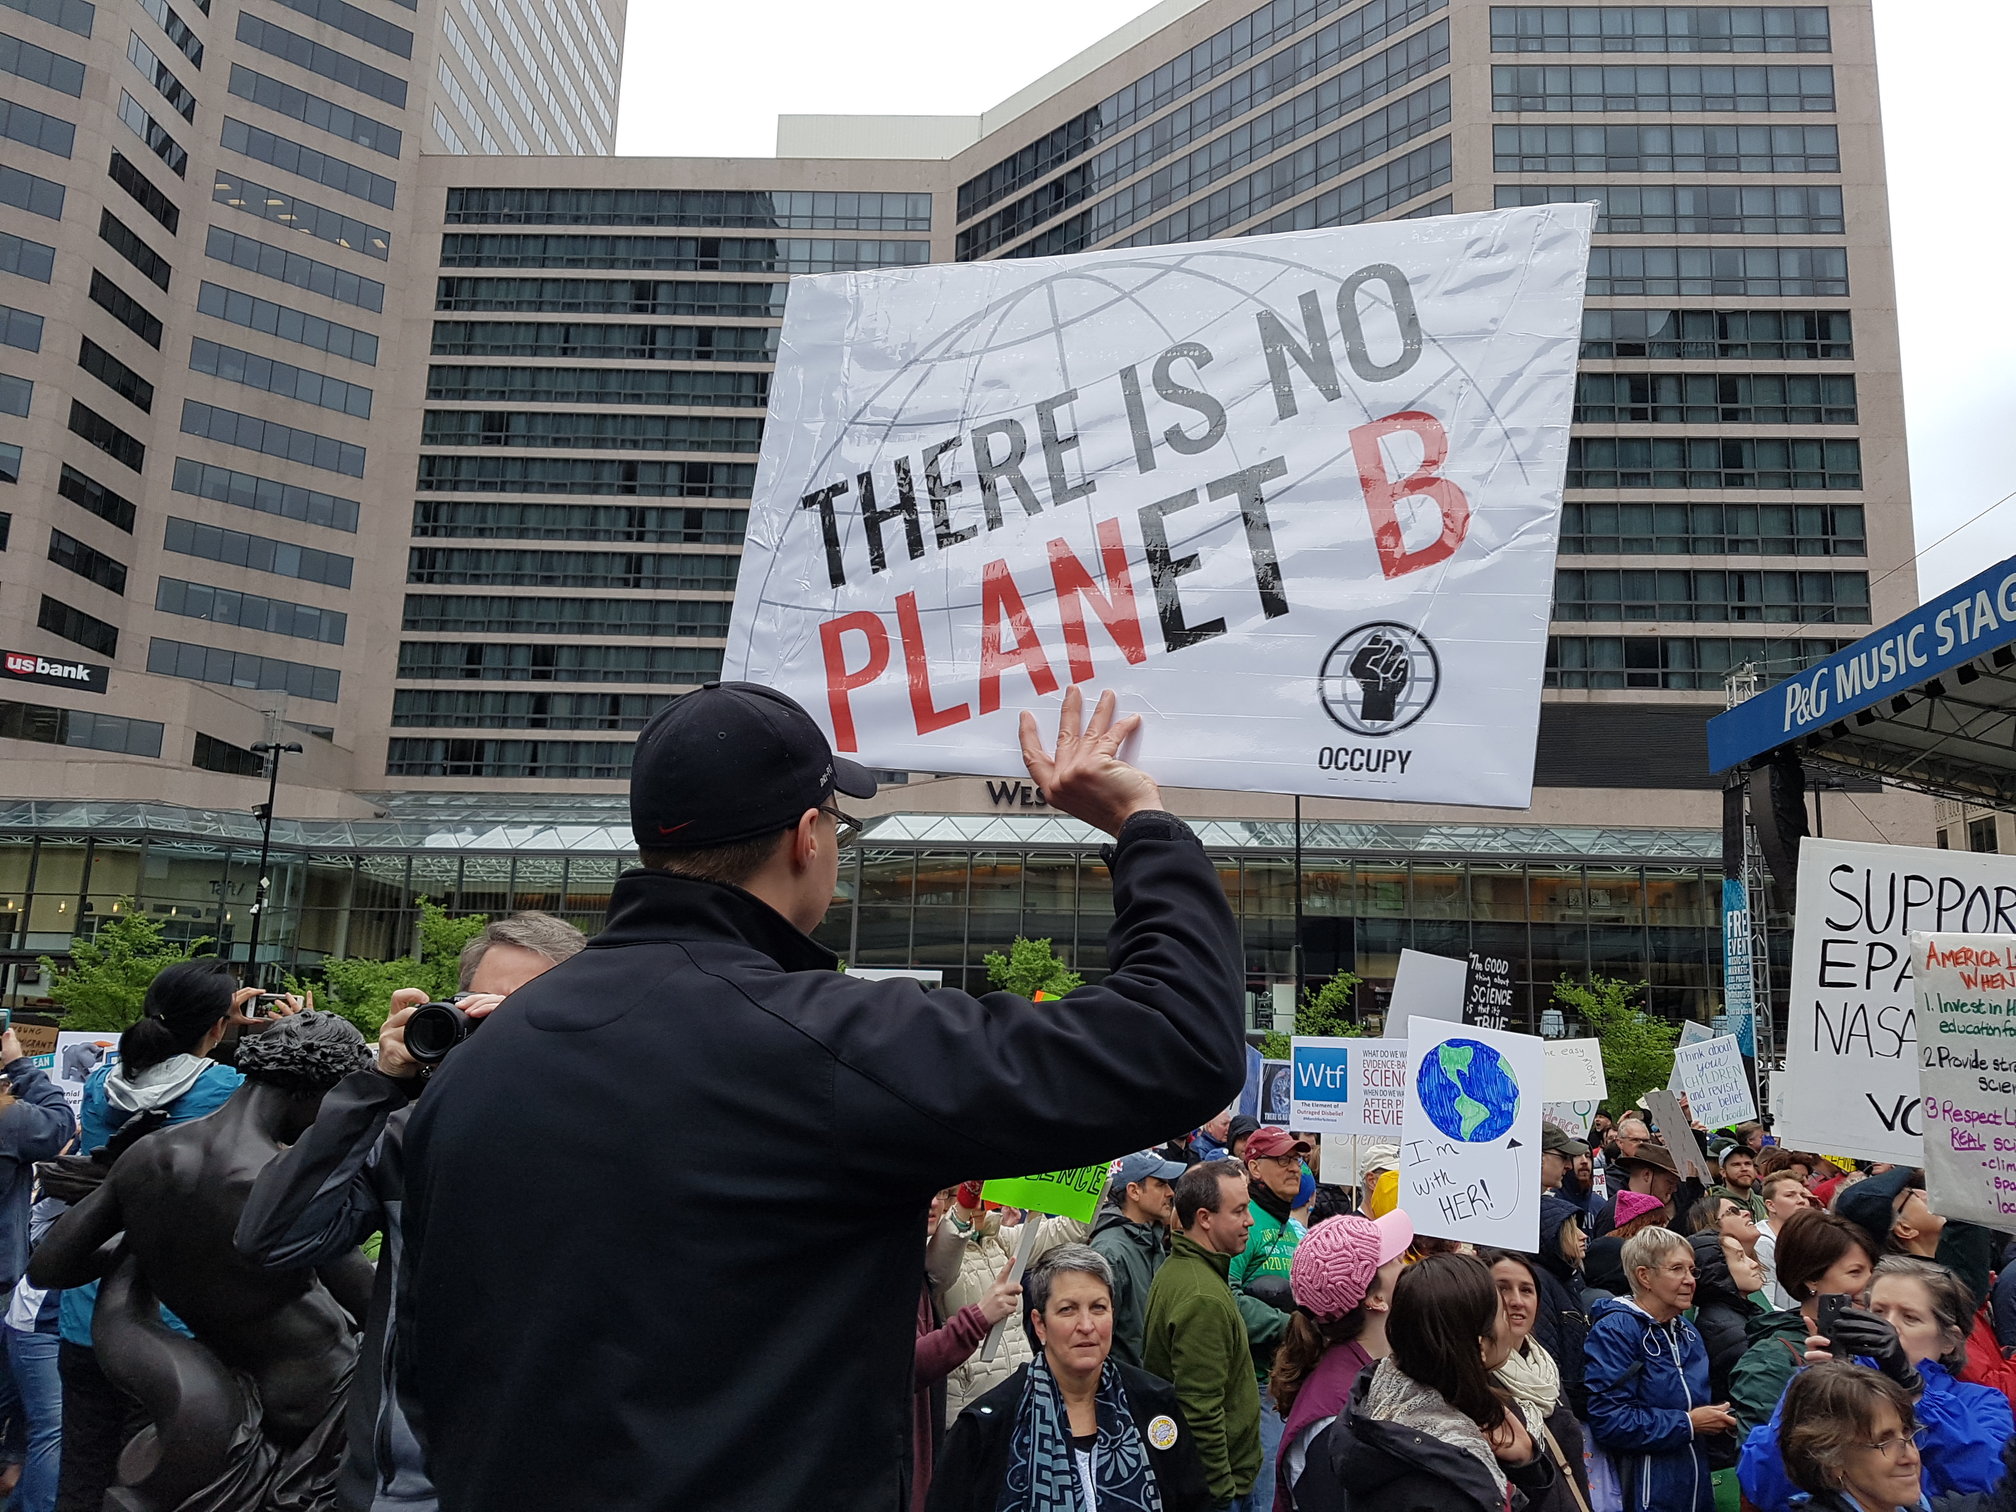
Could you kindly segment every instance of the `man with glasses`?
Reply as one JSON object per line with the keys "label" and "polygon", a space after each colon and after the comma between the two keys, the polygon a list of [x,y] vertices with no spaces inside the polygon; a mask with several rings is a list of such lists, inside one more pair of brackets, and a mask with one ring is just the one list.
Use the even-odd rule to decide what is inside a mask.
{"label": "man with glasses", "polygon": [[578,956],[532,984],[444,1063],[411,1122],[406,1275],[399,1302],[402,1373],[444,1512],[781,1508],[889,1512],[906,1504],[922,1225],[931,1196],[964,1180],[1083,1169],[1194,1126],[1228,1103],[1243,1081],[1244,960],[1221,880],[1195,836],[1165,809],[1154,781],[1119,758],[1140,717],[1118,718],[1109,693],[1087,720],[1079,688],[1063,694],[1054,755],[1022,714],[1022,759],[1054,809],[1107,832],[1115,917],[1102,980],[1046,1002],[846,976],[813,938],[836,893],[848,820],[838,800],[874,796],[869,772],[834,754],[818,724],[790,698],[750,683],[717,683],[678,698],[642,731],[632,763],[631,814],[643,866],[616,880],[606,929]]}
{"label": "man with glasses", "polygon": [[1262,1401],[1260,1428],[1263,1458],[1256,1486],[1271,1487],[1284,1423],[1266,1387],[1276,1353],[1294,1305],[1289,1283],[1290,1266],[1305,1229],[1290,1216],[1312,1146],[1279,1127],[1262,1124],[1245,1140],[1244,1159],[1248,1172],[1252,1227],[1243,1251],[1232,1259],[1229,1280],[1246,1330]]}

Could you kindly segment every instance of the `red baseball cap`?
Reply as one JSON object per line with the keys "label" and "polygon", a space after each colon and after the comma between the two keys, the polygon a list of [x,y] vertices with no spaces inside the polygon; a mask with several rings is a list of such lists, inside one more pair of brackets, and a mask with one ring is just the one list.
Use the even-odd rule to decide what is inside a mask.
{"label": "red baseball cap", "polygon": [[1295,1139],[1288,1131],[1276,1126],[1263,1125],[1249,1136],[1245,1148],[1245,1157],[1278,1157],[1293,1153],[1303,1156],[1310,1154],[1313,1147],[1306,1141]]}

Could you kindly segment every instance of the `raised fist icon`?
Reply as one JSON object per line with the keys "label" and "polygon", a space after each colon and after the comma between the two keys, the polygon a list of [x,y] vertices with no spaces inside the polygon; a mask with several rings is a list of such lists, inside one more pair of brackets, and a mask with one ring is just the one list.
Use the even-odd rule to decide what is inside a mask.
{"label": "raised fist icon", "polygon": [[1410,678],[1410,660],[1403,643],[1382,633],[1375,633],[1355,652],[1348,665],[1348,674],[1361,688],[1360,716],[1367,724],[1392,722],[1396,715],[1396,703]]}

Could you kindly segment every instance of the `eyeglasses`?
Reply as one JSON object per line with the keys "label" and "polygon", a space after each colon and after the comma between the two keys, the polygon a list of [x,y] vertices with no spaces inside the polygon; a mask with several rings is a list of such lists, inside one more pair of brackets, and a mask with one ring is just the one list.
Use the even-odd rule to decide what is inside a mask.
{"label": "eyeglasses", "polygon": [[820,812],[833,816],[836,822],[836,839],[839,847],[844,848],[853,843],[860,835],[864,827],[863,821],[850,816],[835,806],[821,806]]}
{"label": "eyeglasses", "polygon": [[1923,1448],[1927,1430],[1921,1428],[1907,1435],[1897,1435],[1877,1442],[1861,1444],[1857,1446],[1878,1452],[1889,1462],[1895,1464],[1901,1462],[1907,1445],[1914,1449]]}

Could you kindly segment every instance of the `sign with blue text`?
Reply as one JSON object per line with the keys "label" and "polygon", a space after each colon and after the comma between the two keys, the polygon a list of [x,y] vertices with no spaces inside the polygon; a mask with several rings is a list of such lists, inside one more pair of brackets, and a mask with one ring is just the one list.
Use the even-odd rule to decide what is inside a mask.
{"label": "sign with blue text", "polygon": [[1397,1039],[1294,1037],[1291,1041],[1292,1093],[1289,1127],[1326,1134],[1399,1138],[1404,1102],[1406,1041]]}
{"label": "sign with blue text", "polygon": [[1919,1071],[1924,1127],[1923,1163],[1929,1206],[1940,1216],[2007,1230],[2016,1218],[2016,1173],[2012,1173],[2009,1151],[2016,1148],[2016,956],[2016,935],[1914,933],[1911,941],[1921,1053]]}
{"label": "sign with blue text", "polygon": [[1724,1008],[1729,1033],[1737,1039],[1742,1055],[1755,1057],[1754,974],[1754,937],[1746,883],[1740,878],[1723,879],[1724,959]]}

